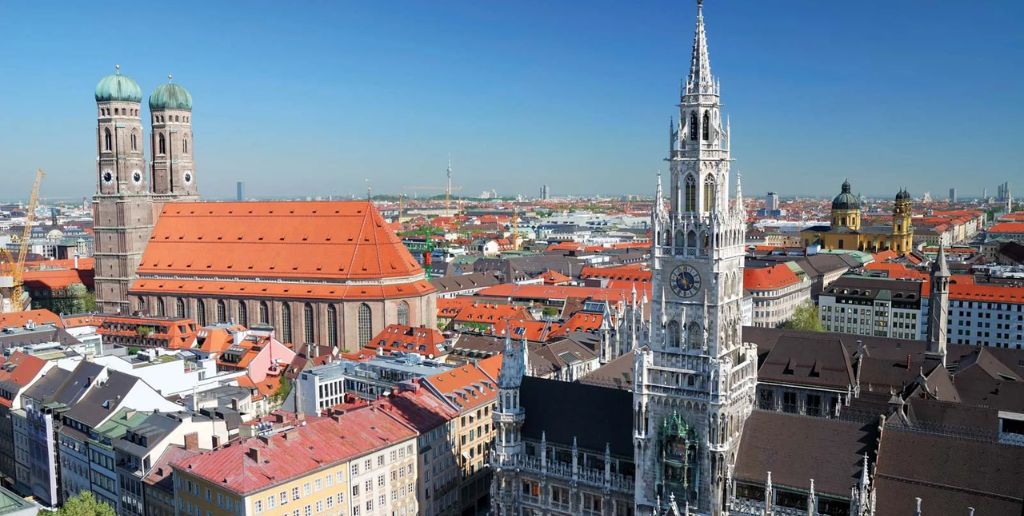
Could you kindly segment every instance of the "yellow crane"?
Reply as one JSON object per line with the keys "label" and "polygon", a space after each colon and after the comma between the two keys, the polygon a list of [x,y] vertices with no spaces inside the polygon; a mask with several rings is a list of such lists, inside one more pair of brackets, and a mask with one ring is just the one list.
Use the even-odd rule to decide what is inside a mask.
{"label": "yellow crane", "polygon": [[35,220],[35,211],[38,205],[40,185],[45,173],[42,169],[38,169],[34,181],[26,214],[26,218],[19,244],[18,256],[14,257],[5,249],[0,249],[7,262],[7,268],[11,285],[10,311],[20,311],[26,307],[21,303],[24,295],[23,275],[25,262],[27,257],[32,227]]}

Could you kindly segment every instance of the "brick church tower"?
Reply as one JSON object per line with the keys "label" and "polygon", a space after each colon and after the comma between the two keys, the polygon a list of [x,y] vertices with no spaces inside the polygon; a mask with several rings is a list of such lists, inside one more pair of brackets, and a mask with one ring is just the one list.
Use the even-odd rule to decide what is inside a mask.
{"label": "brick church tower", "polygon": [[149,99],[151,117],[152,159],[152,192],[157,206],[156,213],[164,202],[175,201],[198,201],[198,191],[193,156],[193,145],[191,118],[192,114],[192,98],[189,92],[180,85],[172,82],[172,76],[168,75],[168,82],[157,87]]}
{"label": "brick church tower", "polygon": [[97,189],[93,203],[97,309],[103,313],[130,313],[127,293],[153,226],[153,205],[145,170],[144,139],[140,115],[141,89],[133,79],[120,73],[118,66],[116,72],[100,80],[95,89],[95,98],[97,106]]}
{"label": "brick church tower", "polygon": [[129,303],[128,292],[161,208],[164,202],[199,200],[192,154],[191,95],[184,87],[170,82],[158,86],[149,100],[152,134],[152,164],[148,172],[146,167],[141,112],[142,93],[139,84],[116,68],[115,73],[100,80],[95,91],[97,107],[97,190],[93,200],[97,308],[100,312],[127,314],[137,310],[146,311],[144,306],[133,306]]}

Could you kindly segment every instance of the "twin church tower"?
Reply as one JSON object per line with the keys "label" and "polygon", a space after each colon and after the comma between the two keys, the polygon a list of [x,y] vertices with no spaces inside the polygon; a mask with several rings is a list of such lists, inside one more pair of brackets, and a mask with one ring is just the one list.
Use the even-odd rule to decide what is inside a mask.
{"label": "twin church tower", "polygon": [[169,81],[157,87],[149,98],[151,151],[149,167],[146,162],[141,114],[142,91],[138,84],[128,76],[121,74],[118,66],[115,73],[100,80],[95,89],[97,109],[97,189],[93,201],[97,309],[103,313],[129,313],[128,291],[157,217],[165,202],[199,200],[193,156],[191,117],[192,113],[192,97],[184,87]]}

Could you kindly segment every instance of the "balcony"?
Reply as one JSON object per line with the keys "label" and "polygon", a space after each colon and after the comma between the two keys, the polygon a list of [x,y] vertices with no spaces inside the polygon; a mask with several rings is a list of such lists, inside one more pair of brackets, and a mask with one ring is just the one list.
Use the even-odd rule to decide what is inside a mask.
{"label": "balcony", "polygon": [[577,475],[574,479],[572,465],[554,461],[549,459],[545,465],[538,457],[518,456],[502,466],[507,467],[514,467],[540,476],[544,475],[570,482],[574,481],[594,488],[603,489],[607,487],[612,490],[632,495],[634,491],[635,486],[633,477],[613,473],[606,479],[603,470],[579,468]]}

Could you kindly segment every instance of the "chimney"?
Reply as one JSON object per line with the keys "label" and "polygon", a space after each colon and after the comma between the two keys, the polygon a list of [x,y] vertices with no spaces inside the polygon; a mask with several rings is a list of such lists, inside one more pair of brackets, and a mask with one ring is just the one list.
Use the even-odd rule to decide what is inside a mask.
{"label": "chimney", "polygon": [[261,456],[260,449],[255,447],[250,447],[246,453],[247,456],[257,463],[261,463]]}
{"label": "chimney", "polygon": [[79,268],[79,255],[77,252],[74,254],[73,261],[73,268],[76,270],[80,269]]}
{"label": "chimney", "polygon": [[198,432],[192,432],[185,435],[184,438],[184,443],[185,449],[191,451],[195,451],[199,449],[199,439]]}

